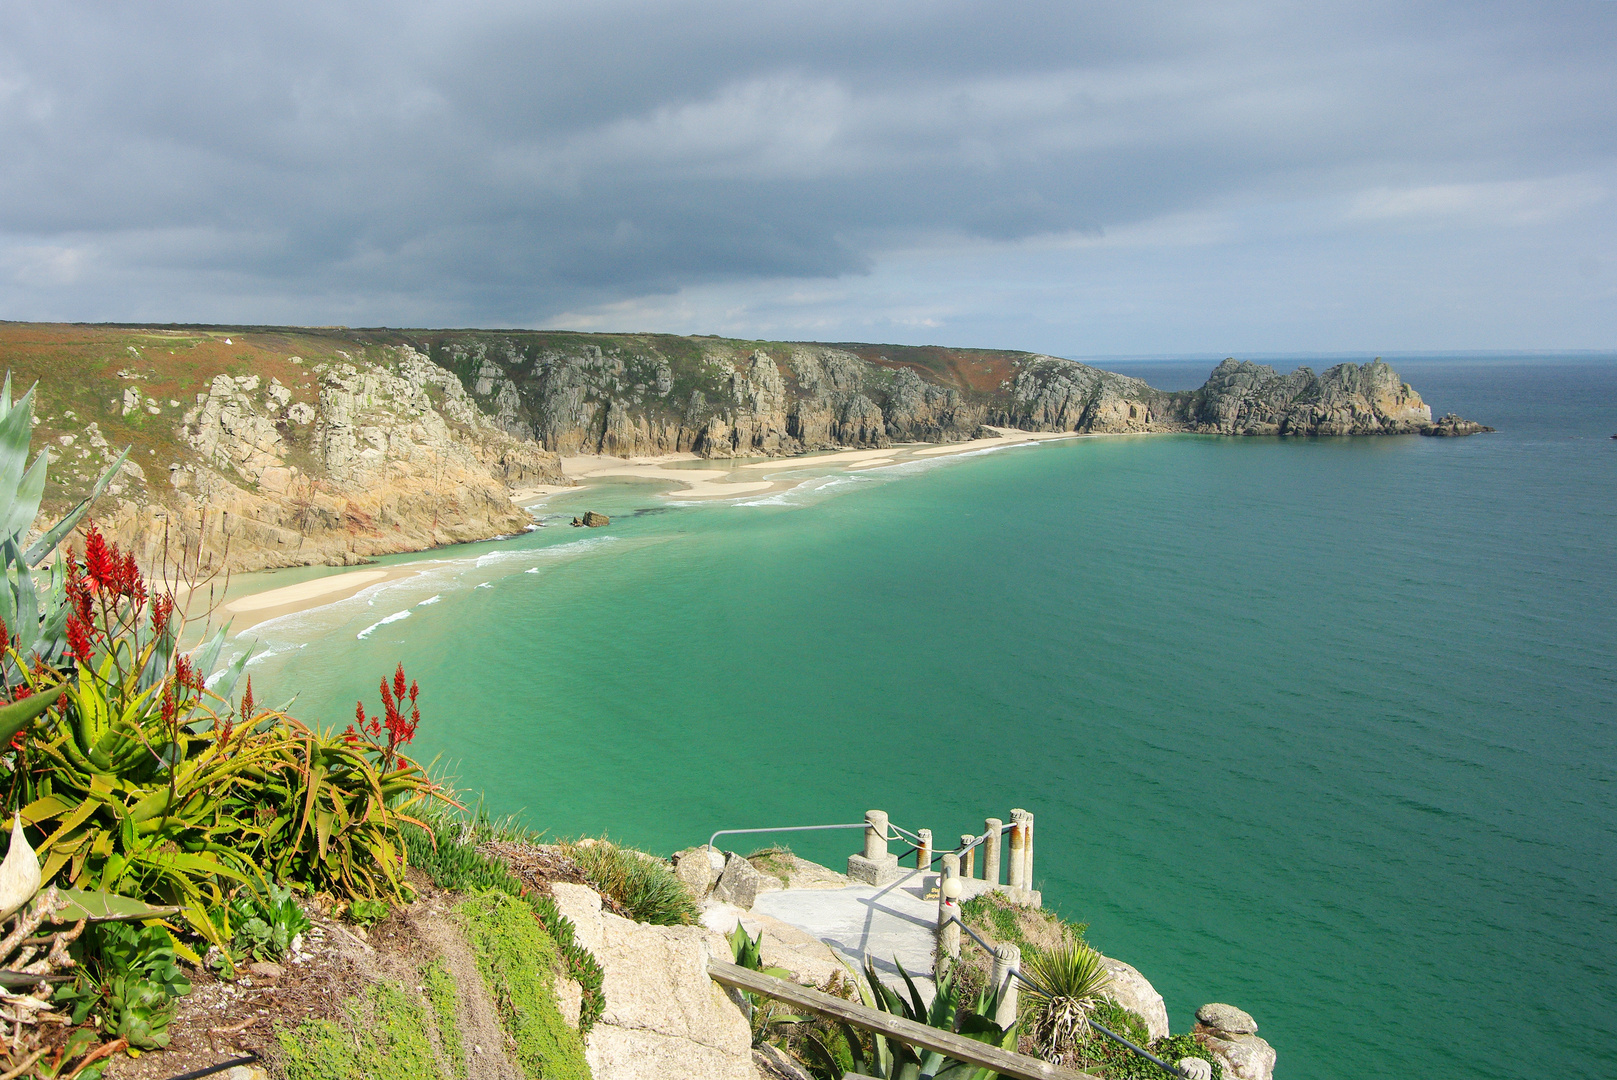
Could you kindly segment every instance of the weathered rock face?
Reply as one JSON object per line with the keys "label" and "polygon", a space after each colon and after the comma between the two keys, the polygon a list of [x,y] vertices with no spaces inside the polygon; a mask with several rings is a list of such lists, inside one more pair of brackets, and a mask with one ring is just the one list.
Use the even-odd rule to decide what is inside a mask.
{"label": "weathered rock face", "polygon": [[1232,434],[1388,434],[1424,432],[1432,426],[1429,406],[1383,362],[1339,365],[1317,375],[1305,367],[1283,377],[1267,366],[1229,360],[1217,366],[1201,391],[1165,394],[1136,379],[1068,360],[1036,354],[995,354],[968,378],[956,364],[954,386],[938,370],[892,360],[871,347],[859,347],[866,355],[831,346],[793,345],[763,349],[710,339],[610,336],[542,340],[485,335],[473,341],[448,340],[433,347],[433,358],[458,372],[474,398],[509,432],[531,435],[558,453],[648,454],[691,451],[710,457],[790,453],[839,447],[884,447],[897,442],[951,442],[973,438],[985,424],[1041,431],[1107,432],[1186,431]]}
{"label": "weathered rock face", "polygon": [[276,380],[263,387],[258,376],[217,375],[182,418],[179,437],[196,452],[196,462],[173,467],[165,478],[148,480],[132,462],[119,479],[129,496],[98,508],[98,525],[148,565],[159,563],[165,538],[171,552],[200,549],[204,562],[239,570],[316,563],[350,564],[372,555],[421,549],[519,531],[531,521],[510,499],[509,485],[563,481],[557,455],[507,433],[468,396],[458,379],[406,345],[389,351],[389,364],[355,362],[321,365],[318,405],[291,402],[291,393]]}
{"label": "weathered rock face", "polygon": [[734,905],[742,910],[750,909],[755,902],[762,883],[762,876],[748,860],[737,854],[730,854],[723,872],[712,891],[713,900]]}
{"label": "weathered rock face", "polygon": [[575,924],[577,940],[593,953],[602,966],[605,1011],[587,1037],[586,1056],[594,1080],[756,1080],[749,1025],[739,1006],[706,973],[710,958],[730,960],[729,946],[716,933],[703,927],[664,927],[639,924],[601,910],[600,896],[584,886],[554,884],[553,889],[558,910]]}
{"label": "weathered rock face", "polygon": [[1249,1014],[1231,1005],[1214,1003],[1200,1007],[1192,1034],[1208,1048],[1220,1062],[1226,1075],[1245,1080],[1272,1080],[1277,1055],[1270,1045],[1256,1034],[1257,1025]]}
{"label": "weathered rock face", "polygon": [[1201,389],[1178,399],[1172,414],[1191,430],[1232,434],[1285,435],[1345,435],[1418,433],[1431,424],[1431,409],[1385,362],[1337,365],[1318,375],[1305,366],[1283,376],[1269,366],[1228,359],[1219,364]]}
{"label": "weathered rock face", "polygon": [[1138,1014],[1145,1020],[1150,1038],[1155,1039],[1169,1034],[1168,1016],[1163,998],[1140,972],[1127,963],[1102,955],[1101,961],[1111,976],[1111,985],[1104,993],[1118,1004]]}

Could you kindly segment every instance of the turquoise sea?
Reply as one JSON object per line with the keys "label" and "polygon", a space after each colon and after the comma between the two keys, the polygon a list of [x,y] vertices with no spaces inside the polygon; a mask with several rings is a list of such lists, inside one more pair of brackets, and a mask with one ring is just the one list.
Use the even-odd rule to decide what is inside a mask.
{"label": "turquoise sea", "polygon": [[[1613,1077],[1617,1059],[1617,441],[1617,359],[1396,361],[1429,402],[1501,429],[1480,437],[1288,440],[1166,436],[1090,438],[824,479],[781,497],[671,507],[652,484],[621,483],[550,503],[546,515],[604,510],[613,526],[586,534],[563,526],[448,552],[430,574],[259,628],[263,658],[251,667],[260,698],[298,694],[297,715],[343,724],[399,660],[422,686],[421,756],[439,759],[496,814],[517,812],[556,835],[602,834],[667,853],[723,828],[858,821],[868,806],[950,838],[1021,805],[1037,813],[1037,872],[1047,903],[1089,925],[1094,945],[1139,967],[1165,996],[1177,1032],[1202,1002],[1227,1001],[1250,1011],[1278,1052],[1281,1078]],[[855,833],[821,833],[792,841],[799,852],[837,866],[855,847]],[[1156,385],[1199,385],[1210,363],[1140,368]]]}

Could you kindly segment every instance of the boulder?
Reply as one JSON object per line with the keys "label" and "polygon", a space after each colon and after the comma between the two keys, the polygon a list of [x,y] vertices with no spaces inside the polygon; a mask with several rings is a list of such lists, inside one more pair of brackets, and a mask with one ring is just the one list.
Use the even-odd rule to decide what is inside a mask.
{"label": "boulder", "polygon": [[586,1040],[586,1058],[594,1080],[758,1080],[752,1059],[750,1025],[738,1005],[706,974],[709,959],[731,960],[728,944],[704,927],[667,927],[642,924],[602,911],[600,897],[588,887],[556,883],[552,887],[558,910],[575,924],[576,940],[594,953],[602,968],[605,1010]]}
{"label": "boulder", "polygon": [[724,870],[712,891],[713,898],[722,902],[733,904],[745,910],[753,906],[760,888],[761,875],[747,859],[732,853],[729,857]]}
{"label": "boulder", "polygon": [[1226,1039],[1201,1031],[1195,1031],[1194,1036],[1211,1051],[1223,1068],[1225,1077],[1240,1080],[1272,1080],[1276,1054],[1272,1047],[1263,1039],[1255,1035],[1233,1035]]}
{"label": "boulder", "polygon": [[711,847],[705,845],[679,854],[675,861],[675,873],[698,900],[705,899],[718,881],[724,868],[723,854]]}
{"label": "boulder", "polygon": [[1271,1080],[1277,1055],[1272,1047],[1256,1034],[1257,1024],[1249,1014],[1233,1006],[1220,1003],[1210,1003],[1197,1010],[1197,1019],[1192,1034],[1210,1050],[1223,1066],[1226,1076],[1244,1080]]}
{"label": "boulder", "polygon": [[1218,1003],[1210,1003],[1202,1006],[1196,1013],[1198,1024],[1206,1029],[1226,1034],[1256,1034],[1258,1030],[1255,1020],[1246,1012],[1228,1004]]}
{"label": "boulder", "polygon": [[586,511],[582,519],[582,524],[587,527],[595,528],[609,525],[611,519],[606,515],[592,511]]}
{"label": "boulder", "polygon": [[1138,1014],[1145,1020],[1150,1039],[1156,1039],[1169,1034],[1168,1018],[1163,998],[1136,968],[1119,960],[1102,956],[1101,961],[1111,976],[1111,987],[1104,993],[1118,1004]]}

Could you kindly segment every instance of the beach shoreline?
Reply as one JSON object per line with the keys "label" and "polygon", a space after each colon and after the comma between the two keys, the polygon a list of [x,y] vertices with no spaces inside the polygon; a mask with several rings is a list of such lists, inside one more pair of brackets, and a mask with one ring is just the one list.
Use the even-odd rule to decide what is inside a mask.
{"label": "beach shoreline", "polygon": [[[712,468],[667,467],[674,463],[711,461],[690,453],[622,458],[597,455],[563,457],[563,473],[579,482],[572,485],[533,485],[512,491],[511,501],[533,511],[555,496],[578,494],[592,486],[590,482],[616,478],[668,481],[672,486],[658,496],[673,501],[718,501],[786,492],[813,478],[810,469],[832,469],[850,473],[919,461],[1059,440],[1094,437],[1073,432],[1035,432],[995,428],[996,436],[948,444],[912,443],[877,449],[848,449],[783,458],[764,458]],[[272,620],[321,608],[350,598],[368,588],[410,578],[424,571],[424,563],[386,568],[358,567],[296,584],[267,589],[238,597],[221,606],[222,613],[231,619],[233,633],[239,633]],[[790,477],[752,479],[765,471],[804,474]]]}

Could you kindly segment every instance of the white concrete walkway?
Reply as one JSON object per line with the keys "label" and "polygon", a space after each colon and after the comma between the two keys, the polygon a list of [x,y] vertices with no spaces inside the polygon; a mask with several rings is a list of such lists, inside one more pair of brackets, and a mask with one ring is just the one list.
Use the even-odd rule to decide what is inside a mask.
{"label": "white concrete walkway", "polygon": [[882,887],[855,885],[837,889],[793,889],[759,894],[752,910],[803,929],[851,960],[860,970],[869,955],[883,980],[902,990],[898,963],[919,983],[924,977],[930,997],[930,978],[933,971],[934,931],[937,916],[936,873],[911,870],[897,881]]}

